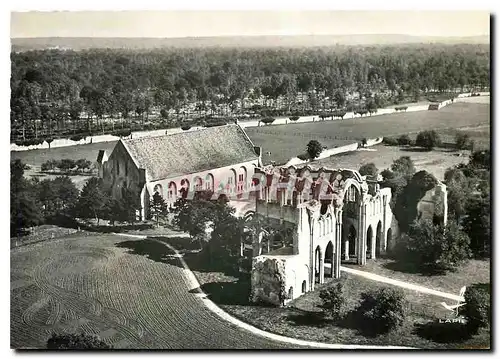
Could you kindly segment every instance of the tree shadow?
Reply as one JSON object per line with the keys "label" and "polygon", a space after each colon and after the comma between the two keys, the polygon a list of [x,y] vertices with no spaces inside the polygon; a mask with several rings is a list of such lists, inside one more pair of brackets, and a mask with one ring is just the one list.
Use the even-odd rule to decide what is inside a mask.
{"label": "tree shadow", "polygon": [[383,333],[379,330],[377,325],[372,321],[364,317],[362,312],[359,307],[350,311],[341,319],[335,322],[339,327],[347,329],[355,330],[361,335],[368,338],[373,338]]}
{"label": "tree shadow", "polygon": [[401,147],[400,149],[401,151],[410,152],[430,152],[433,150],[426,149],[428,148],[416,147]]}
{"label": "tree shadow", "polygon": [[410,260],[394,260],[394,261],[383,264],[383,267],[392,271],[401,272],[411,274],[420,274],[426,276],[434,276],[446,274],[446,270],[438,267],[427,265],[420,265]]}
{"label": "tree shadow", "polygon": [[294,309],[295,312],[290,314],[285,319],[294,326],[306,326],[320,328],[324,327],[331,322],[326,319],[323,313],[321,312],[301,311],[303,310]]}
{"label": "tree shadow", "polygon": [[175,265],[181,267],[182,266],[178,258],[174,257],[174,254],[169,248],[162,244],[150,239],[141,239],[137,240],[132,240],[120,242],[115,244],[116,247],[121,248],[125,248],[129,250],[128,253],[133,254],[146,256],[149,259],[157,262]]}
{"label": "tree shadow", "polygon": [[200,293],[200,290],[207,294],[208,298],[218,305],[241,305],[246,306],[255,305],[249,300],[250,296],[250,281],[244,278],[240,278],[238,281],[232,282],[214,282],[206,283],[197,288],[190,290],[189,293]]}
{"label": "tree shadow", "polygon": [[433,322],[429,322],[424,324],[416,324],[412,333],[415,334],[422,338],[435,342],[440,343],[458,343],[462,342],[471,338],[471,336],[467,329],[467,325],[460,323],[447,323]]}

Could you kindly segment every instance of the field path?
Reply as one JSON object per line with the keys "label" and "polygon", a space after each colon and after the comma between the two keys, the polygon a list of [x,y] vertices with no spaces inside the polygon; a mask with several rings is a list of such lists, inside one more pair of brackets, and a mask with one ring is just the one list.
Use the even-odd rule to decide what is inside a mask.
{"label": "field path", "polygon": [[[184,260],[182,256],[175,248],[164,242],[154,240],[159,244],[167,247],[170,251],[176,253],[169,256],[177,258],[181,262],[184,269],[184,276],[190,293],[195,292],[195,297],[198,301],[197,305],[204,306],[223,320],[227,322],[227,327],[231,326],[240,332],[245,333],[248,338],[258,338],[261,340],[268,339],[276,343],[281,343],[285,345],[298,346],[303,348],[332,349],[412,349],[407,347],[389,346],[350,345],[342,344],[333,344],[301,340],[271,333],[261,330],[253,326],[239,320],[233,317],[224,311],[209,299],[205,293],[200,288],[199,282]],[[146,239],[148,236],[117,234],[120,236],[142,239]],[[225,331],[225,327],[219,327],[218,330]]]}
{"label": "field path", "polygon": [[11,348],[43,348],[51,332],[84,332],[97,335],[118,349],[305,349],[309,348],[338,349],[386,349],[390,347],[342,345],[308,342],[264,332],[230,316],[214,304],[199,291],[199,284],[191,271],[185,267],[183,259],[162,242],[108,234],[80,236],[11,249],[11,281],[17,284],[11,290]]}
{"label": "field path", "polygon": [[344,272],[364,277],[372,280],[389,284],[403,288],[440,297],[457,301],[464,301],[463,297],[458,295],[432,289],[418,285],[413,284],[375,274],[369,272],[363,271],[341,266],[340,269]]}

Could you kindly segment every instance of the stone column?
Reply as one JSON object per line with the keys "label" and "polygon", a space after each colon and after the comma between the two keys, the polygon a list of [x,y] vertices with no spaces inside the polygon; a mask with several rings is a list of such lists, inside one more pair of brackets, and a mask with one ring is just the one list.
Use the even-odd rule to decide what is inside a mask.
{"label": "stone column", "polygon": [[360,215],[358,223],[359,223],[358,237],[357,254],[357,264],[362,265],[366,265],[366,227],[366,204],[362,203],[359,211]]}
{"label": "stone column", "polygon": [[337,210],[336,217],[335,215],[336,221],[336,227],[335,225],[336,230],[335,237],[336,237],[335,244],[335,249],[334,247],[335,253],[334,258],[332,262],[332,272],[334,278],[340,278],[340,272],[341,254],[342,232],[342,210]]}
{"label": "stone column", "polygon": [[[372,230],[372,234],[371,253],[371,259],[376,259],[376,249],[377,235],[379,235],[375,232],[375,236],[373,233],[373,228]],[[374,230],[376,231],[377,229]]]}
{"label": "stone column", "polygon": [[324,262],[323,253],[319,253],[319,282],[320,284],[324,283]]}

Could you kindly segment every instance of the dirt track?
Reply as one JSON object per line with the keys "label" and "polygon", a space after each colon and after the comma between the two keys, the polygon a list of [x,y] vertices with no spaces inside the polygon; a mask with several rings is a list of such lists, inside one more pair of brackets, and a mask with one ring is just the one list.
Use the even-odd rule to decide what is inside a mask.
{"label": "dirt track", "polygon": [[169,252],[159,253],[155,247],[151,251],[137,250],[138,240],[122,239],[110,235],[71,238],[11,250],[11,348],[43,348],[51,332],[84,332],[97,334],[116,348],[141,349],[278,349],[291,348],[285,344],[276,343],[242,330],[222,320],[203,305],[203,300],[190,291],[177,258],[169,258]]}

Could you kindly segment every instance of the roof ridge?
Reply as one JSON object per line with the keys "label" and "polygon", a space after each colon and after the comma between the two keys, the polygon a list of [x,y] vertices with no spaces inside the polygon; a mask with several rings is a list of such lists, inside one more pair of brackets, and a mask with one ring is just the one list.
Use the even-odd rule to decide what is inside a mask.
{"label": "roof ridge", "polygon": [[[189,130],[165,135],[149,136],[145,136],[136,138],[132,138],[120,139],[127,142],[131,142],[133,141],[150,139],[155,138],[167,138],[172,136],[183,135],[196,131],[192,131]],[[195,130],[198,131],[202,131],[213,130],[224,127],[237,126],[242,130],[242,129],[239,125],[230,123],[228,124],[219,126],[205,127],[200,127]],[[242,132],[248,137],[244,131]],[[251,141],[250,142],[253,144]]]}

